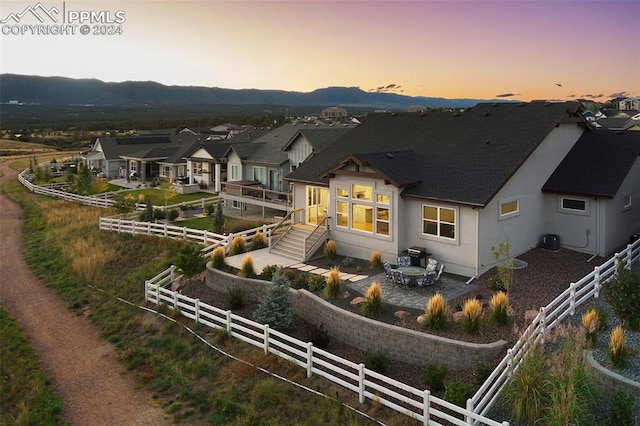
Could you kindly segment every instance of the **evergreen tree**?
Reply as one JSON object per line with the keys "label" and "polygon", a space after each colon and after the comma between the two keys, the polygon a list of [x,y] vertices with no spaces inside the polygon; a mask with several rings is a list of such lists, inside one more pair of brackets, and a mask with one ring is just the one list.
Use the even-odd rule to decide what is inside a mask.
{"label": "evergreen tree", "polygon": [[221,198],[218,199],[213,217],[212,229],[214,233],[222,234],[224,223]]}
{"label": "evergreen tree", "polygon": [[146,222],[152,222],[153,220],[154,215],[153,208],[153,204],[150,197],[148,195],[146,198],[146,207],[145,211],[144,220]]}
{"label": "evergreen tree", "polygon": [[90,193],[92,186],[92,176],[88,167],[84,164],[80,166],[78,174],[76,181],[76,192],[80,195],[86,195]]}
{"label": "evergreen tree", "polygon": [[256,321],[263,324],[267,324],[275,328],[282,329],[289,327],[293,319],[295,312],[293,305],[293,297],[289,291],[290,286],[290,282],[283,274],[280,268],[274,275],[265,295],[261,299],[257,308],[253,316]]}

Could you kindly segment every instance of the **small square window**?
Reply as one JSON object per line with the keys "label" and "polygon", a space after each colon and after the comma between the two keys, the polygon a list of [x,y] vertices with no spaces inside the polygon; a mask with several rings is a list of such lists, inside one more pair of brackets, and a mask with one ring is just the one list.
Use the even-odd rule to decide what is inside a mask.
{"label": "small square window", "polygon": [[517,200],[513,200],[515,201],[512,201],[500,204],[500,215],[503,216],[514,213],[517,213],[519,210],[519,201]]}
{"label": "small square window", "polygon": [[582,212],[586,212],[586,200],[575,199],[567,198],[563,198],[562,201],[562,209],[566,210],[570,210]]}

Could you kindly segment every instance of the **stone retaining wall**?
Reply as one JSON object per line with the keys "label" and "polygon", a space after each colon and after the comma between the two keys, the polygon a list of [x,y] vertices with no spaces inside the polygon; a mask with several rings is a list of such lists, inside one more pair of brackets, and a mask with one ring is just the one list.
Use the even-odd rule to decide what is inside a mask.
{"label": "stone retaining wall", "polygon": [[588,367],[594,380],[601,386],[605,393],[605,395],[611,395],[614,391],[618,389],[622,390],[628,394],[632,394],[635,398],[636,408],[637,412],[640,411],[640,383],[630,380],[602,366],[593,358],[592,351],[586,351],[586,359]]}
{"label": "stone retaining wall", "polygon": [[[371,350],[385,353],[389,359],[419,365],[430,363],[442,364],[452,369],[464,369],[473,367],[476,362],[490,362],[506,350],[508,342],[502,340],[489,344],[476,344],[457,341],[379,322],[339,308],[308,291],[291,289],[295,296],[295,305],[296,313],[310,323],[323,326],[330,336],[365,351]],[[263,295],[268,283],[262,280],[246,279],[212,268],[209,262],[207,266],[206,284],[215,290],[225,293],[232,288],[243,288],[248,300],[257,301]]]}

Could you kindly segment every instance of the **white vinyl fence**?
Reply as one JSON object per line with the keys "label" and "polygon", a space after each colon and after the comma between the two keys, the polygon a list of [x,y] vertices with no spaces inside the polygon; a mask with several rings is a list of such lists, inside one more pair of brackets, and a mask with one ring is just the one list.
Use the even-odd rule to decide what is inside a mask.
{"label": "white vinyl fence", "polygon": [[105,208],[113,206],[113,200],[108,195],[96,196],[83,196],[54,188],[52,187],[42,186],[31,183],[27,177],[28,173],[28,169],[18,174],[18,179],[21,184],[34,193],[58,198],[69,201],[80,203],[85,205]]}
{"label": "white vinyl fence", "polygon": [[640,260],[640,240],[638,240],[601,265],[595,267],[593,271],[575,283],[571,283],[569,287],[555,299],[546,306],[541,308],[538,314],[513,347],[508,350],[506,355],[489,377],[472,398],[467,401],[467,409],[482,415],[486,415],[497,400],[501,391],[518,368],[531,347],[539,343],[544,343],[545,335],[569,315],[574,315],[577,307],[593,298],[598,298],[602,286],[613,277],[619,264],[623,264],[625,268],[630,269],[632,264]]}
{"label": "white vinyl fence", "polygon": [[305,369],[308,377],[318,375],[357,394],[361,404],[367,400],[374,401],[417,420],[426,425],[436,426],[445,421],[460,426],[474,423],[492,426],[507,426],[507,422],[498,422],[431,395],[429,391],[415,388],[368,369],[363,363],[358,364],[342,358],[324,350],[314,347],[312,343],[301,341],[264,325],[180,294],[164,287],[170,286],[172,277],[176,277],[174,266],[145,282],[145,300],[156,305],[164,304],[178,311],[184,316],[208,327],[225,330],[233,337],[262,349],[266,354],[271,353],[290,361]]}

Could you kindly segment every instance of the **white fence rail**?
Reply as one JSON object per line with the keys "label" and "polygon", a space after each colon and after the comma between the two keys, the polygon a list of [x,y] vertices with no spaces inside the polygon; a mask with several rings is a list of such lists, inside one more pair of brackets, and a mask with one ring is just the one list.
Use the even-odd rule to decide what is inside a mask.
{"label": "white fence rail", "polygon": [[318,375],[357,394],[360,402],[374,401],[431,426],[441,425],[443,421],[456,425],[466,425],[470,422],[492,426],[506,426],[507,422],[498,422],[431,395],[429,391],[415,388],[370,370],[363,364],[357,364],[314,346],[309,342],[304,342],[289,336],[270,327],[188,297],[166,288],[171,285],[171,277],[176,277],[174,266],[145,282],[145,300],[156,305],[165,304],[179,311],[182,315],[208,327],[226,330],[230,336],[260,348],[266,353],[274,354],[290,361],[305,369],[308,377]]}
{"label": "white fence rail", "polygon": [[94,196],[82,196],[50,187],[36,185],[30,182],[26,176],[28,170],[25,170],[18,175],[19,182],[31,191],[35,193],[59,198],[65,200],[79,203],[90,206],[106,208],[113,206],[113,200],[107,197],[101,198]]}
{"label": "white fence rail", "polygon": [[203,257],[208,258],[216,247],[220,245],[226,247],[232,241],[235,236],[241,235],[247,244],[251,242],[258,231],[268,238],[271,232],[276,226],[276,224],[263,225],[259,227],[253,228],[229,235],[223,235],[208,231],[176,226],[163,223],[141,222],[133,220],[121,219],[114,217],[101,217],[99,220],[99,230],[121,233],[127,233],[135,235],[150,235],[168,238],[187,240],[206,245],[202,250]]}
{"label": "white fence rail", "polygon": [[467,401],[467,409],[482,415],[486,415],[497,400],[503,388],[508,382],[510,377],[516,372],[522,361],[532,346],[544,342],[545,335],[569,315],[573,316],[578,307],[592,298],[597,298],[603,285],[613,277],[619,264],[623,264],[629,270],[632,264],[640,260],[640,239],[632,244],[628,245],[622,252],[618,253],[577,282],[572,284],[562,293],[546,306],[541,308],[539,313],[512,348],[508,350],[506,355],[474,396]]}

